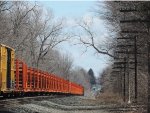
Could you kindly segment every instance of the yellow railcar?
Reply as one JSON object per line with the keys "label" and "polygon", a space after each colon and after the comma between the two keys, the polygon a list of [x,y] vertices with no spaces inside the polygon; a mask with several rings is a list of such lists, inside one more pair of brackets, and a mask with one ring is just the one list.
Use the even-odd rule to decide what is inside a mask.
{"label": "yellow railcar", "polygon": [[15,85],[14,69],[14,67],[15,53],[14,49],[13,49],[10,47],[6,46],[2,44],[0,44],[0,93],[3,94],[1,93],[5,94],[13,92],[15,87],[14,85]]}

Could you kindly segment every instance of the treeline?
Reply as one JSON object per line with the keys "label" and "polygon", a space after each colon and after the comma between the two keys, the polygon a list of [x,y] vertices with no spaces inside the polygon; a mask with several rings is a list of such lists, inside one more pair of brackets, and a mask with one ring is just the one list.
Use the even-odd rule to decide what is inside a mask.
{"label": "treeline", "polygon": [[70,36],[69,34],[65,32],[66,25],[65,24],[65,20],[62,18],[55,19],[53,12],[51,10],[47,10],[40,6],[38,3],[18,1],[0,1],[0,42],[9,46],[15,49],[16,58],[17,58],[26,62],[29,66],[53,73],[64,78],[78,83],[84,86],[86,91],[91,85],[88,79],[88,73],[83,69],[79,67],[73,68],[73,58],[68,54],[62,54],[58,48],[57,47],[57,46],[65,41],[69,40]]}
{"label": "treeline", "polygon": [[[119,1],[113,2],[109,1],[104,3],[106,4],[103,7],[100,2],[98,4],[99,10],[96,11],[99,13],[97,13],[99,17],[104,19],[108,26],[107,27],[113,39],[115,45],[114,47],[114,51],[112,52],[113,56],[112,64],[103,71],[100,75],[101,77],[99,81],[102,86],[102,91],[103,93],[107,92],[111,92],[116,95],[120,96],[124,102],[133,103],[133,102],[142,103],[147,103],[148,99],[148,71],[149,51],[148,50],[150,38],[149,31],[150,23],[149,18],[150,20],[150,12],[149,14],[150,6],[150,2],[148,1]],[[106,9],[104,11],[100,11],[102,7]]]}

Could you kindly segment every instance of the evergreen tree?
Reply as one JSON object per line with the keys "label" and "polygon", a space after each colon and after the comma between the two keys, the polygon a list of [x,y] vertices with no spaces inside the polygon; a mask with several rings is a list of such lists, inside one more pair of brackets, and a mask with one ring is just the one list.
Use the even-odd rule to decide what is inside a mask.
{"label": "evergreen tree", "polygon": [[90,84],[92,85],[96,84],[96,82],[93,70],[90,68],[88,72],[88,74],[90,78]]}

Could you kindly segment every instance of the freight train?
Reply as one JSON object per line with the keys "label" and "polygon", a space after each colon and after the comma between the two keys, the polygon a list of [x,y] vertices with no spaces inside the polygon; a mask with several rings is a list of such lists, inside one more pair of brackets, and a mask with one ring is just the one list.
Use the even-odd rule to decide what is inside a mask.
{"label": "freight train", "polygon": [[64,94],[79,95],[83,95],[84,93],[84,88],[80,85],[64,79],[55,75],[56,74],[49,73],[35,68],[29,67],[27,66],[25,62],[21,61],[22,60],[15,59],[15,50],[12,48],[8,46],[1,44],[0,45],[0,95],[4,97],[22,96],[27,95],[40,95],[53,94],[51,93],[58,94]]}

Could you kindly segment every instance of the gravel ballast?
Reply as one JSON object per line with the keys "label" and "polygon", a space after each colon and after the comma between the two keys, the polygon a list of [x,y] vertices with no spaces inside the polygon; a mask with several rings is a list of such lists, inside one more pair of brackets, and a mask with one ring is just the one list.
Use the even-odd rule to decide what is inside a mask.
{"label": "gravel ballast", "polygon": [[[94,99],[90,99],[80,96],[69,96],[65,97],[66,96],[58,98],[50,97],[46,97],[42,98],[40,97],[32,98],[28,98],[16,99],[6,101],[9,103],[13,103],[12,105],[10,104],[9,106],[5,106],[5,108],[1,109],[0,108],[0,113],[86,113],[117,113],[115,112],[111,112],[109,111],[113,111],[114,107],[116,107],[116,105],[101,105]],[[121,110],[123,110],[122,107]],[[127,112],[122,112],[125,113]],[[125,109],[124,111],[126,111]],[[130,113],[132,113],[131,111]],[[9,102],[10,101],[12,102]]]}

